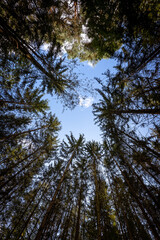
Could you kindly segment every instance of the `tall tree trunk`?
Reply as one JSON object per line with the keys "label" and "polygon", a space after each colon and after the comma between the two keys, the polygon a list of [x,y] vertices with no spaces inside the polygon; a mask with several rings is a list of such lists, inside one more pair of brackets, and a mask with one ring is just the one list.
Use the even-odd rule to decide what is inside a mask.
{"label": "tall tree trunk", "polygon": [[35,238],[35,240],[40,240],[42,236],[43,232],[43,230],[44,230],[50,214],[54,206],[57,195],[61,187],[61,185],[65,177],[71,163],[75,155],[76,151],[76,150],[75,148],[68,162],[64,172],[60,180],[56,190],[52,199],[47,210],[45,215],[44,216],[40,226],[37,234]]}
{"label": "tall tree trunk", "polygon": [[80,222],[81,207],[82,197],[82,182],[81,184],[80,191],[78,203],[78,211],[77,220],[76,227],[75,240],[79,240],[79,236]]}
{"label": "tall tree trunk", "polygon": [[31,164],[39,158],[41,154],[39,154],[39,155],[26,165],[20,170],[18,172],[12,176],[5,182],[0,186],[0,190],[2,188],[9,182],[13,179],[20,173],[24,170],[28,168]]}
{"label": "tall tree trunk", "polygon": [[119,153],[118,155],[121,160],[126,163],[131,171],[132,171],[133,175],[134,175],[136,176],[138,180],[141,184],[144,190],[145,191],[146,191],[148,195],[154,202],[157,206],[159,209],[160,207],[160,205],[156,198],[154,196],[148,189],[144,183],[142,179],[136,172],[132,166],[129,162],[129,160],[128,162],[124,156],[123,158],[123,154],[119,149],[118,153]]}
{"label": "tall tree trunk", "polygon": [[9,26],[7,24],[3,19],[3,18],[0,17],[1,26],[0,28],[5,37],[9,39],[16,48],[18,47],[21,51],[32,64],[37,68],[44,74],[48,77],[54,80],[54,76],[50,73],[46,71],[44,67],[38,62],[30,52],[31,52],[38,58],[46,64],[46,62],[37,54],[36,53],[24,40],[20,38],[14,30]]}
{"label": "tall tree trunk", "polygon": [[68,213],[65,219],[64,218],[63,231],[62,236],[60,236],[60,238],[66,240],[67,239],[69,226],[71,217],[72,217],[73,211],[72,213],[73,209],[73,206],[72,206],[68,209]]}
{"label": "tall tree trunk", "polygon": [[44,125],[38,128],[30,130],[25,131],[18,133],[12,134],[6,137],[0,138],[0,141],[5,141],[11,138],[15,138],[21,135],[25,134],[29,134],[29,133],[37,131],[48,127],[50,125],[46,124],[48,125]]}
{"label": "tall tree trunk", "polygon": [[74,9],[75,11],[74,16],[74,20],[76,21],[78,15],[77,4],[77,0],[75,0],[74,3]]}
{"label": "tall tree trunk", "polygon": [[83,237],[82,240],[85,240],[85,227],[86,229],[85,224],[86,226],[85,222],[86,216],[85,206],[82,208],[84,208],[83,211],[83,224],[82,237]]}
{"label": "tall tree trunk", "polygon": [[93,159],[93,172],[95,187],[95,193],[96,203],[97,219],[97,226],[98,234],[97,239],[100,240],[101,240],[101,231],[100,216],[100,208],[98,188],[97,172],[96,169],[96,160],[94,156]]}
{"label": "tall tree trunk", "polygon": [[141,70],[151,61],[159,54],[160,50],[160,46],[156,48],[154,52],[153,52],[145,59],[143,61],[136,69],[134,72],[133,74],[132,72],[132,76],[135,72],[139,72]]}
{"label": "tall tree trunk", "polygon": [[22,229],[19,234],[15,240],[19,240],[22,234],[27,227],[27,224],[28,226],[30,219],[31,221],[32,216],[34,216],[34,213],[35,211],[38,207],[40,203],[40,202],[42,199],[45,193],[47,192],[48,188],[46,187],[41,196],[37,203],[34,207],[30,214],[25,222],[25,223]]}
{"label": "tall tree trunk", "polygon": [[47,144],[44,144],[44,145],[40,147],[33,152],[22,159],[16,163],[17,164],[11,165],[13,166],[2,170],[1,172],[1,176],[4,176],[5,175],[14,168],[18,166],[18,165],[34,155],[34,154],[38,152],[39,154],[40,151],[44,151],[45,146],[47,146]]}
{"label": "tall tree trunk", "polygon": [[154,154],[155,156],[159,158],[160,157],[160,153],[157,152],[153,149],[148,146],[143,142],[139,140],[138,140],[132,136],[123,131],[119,129],[118,128],[118,132],[119,132],[125,135],[129,138],[133,140],[133,141],[136,145],[146,149],[150,152]]}
{"label": "tall tree trunk", "polygon": [[[160,184],[160,181],[155,177],[157,176],[153,175],[150,171],[149,172],[147,168],[143,163],[143,161],[140,161],[138,162],[135,160],[138,166],[139,165],[140,165],[146,173],[150,175],[154,180],[156,182],[159,184]],[[154,165],[153,165],[149,162],[146,163],[149,165],[150,165],[152,171],[156,172],[157,175],[160,174],[159,168],[158,170]],[[135,149],[122,139],[119,141],[123,141],[123,143],[127,145],[133,152],[137,153],[137,151]]]}
{"label": "tall tree trunk", "polygon": [[75,210],[74,217],[72,227],[71,235],[71,239],[74,239],[75,232],[76,224],[76,212]]}
{"label": "tall tree trunk", "polygon": [[[8,103],[9,104],[22,105],[27,106],[25,107],[29,107],[31,106],[24,102],[17,102],[6,100],[4,100],[0,99],[0,103],[4,104]],[[22,106],[22,108],[23,108],[23,107]]]}
{"label": "tall tree trunk", "polygon": [[155,109],[157,108],[153,109],[124,109],[126,110],[121,109],[117,109],[113,110],[115,109],[109,111],[110,114],[115,114],[120,115],[124,113],[125,115],[125,113],[128,114],[153,114],[151,115],[156,114],[160,114],[160,110],[159,108]]}
{"label": "tall tree trunk", "polygon": [[[117,161],[114,158],[114,161],[116,165],[120,171],[124,178],[129,188],[131,193],[135,199],[141,210],[149,226],[151,231],[155,238],[157,240],[159,239],[159,235],[157,231],[157,230],[153,224],[153,221],[154,222],[158,228],[159,224],[158,223],[154,221],[154,218],[152,223],[152,221],[146,212],[143,206],[143,205],[139,199],[135,191],[126,177],[124,173],[121,169]],[[148,212],[148,209],[147,210]]]}
{"label": "tall tree trunk", "polygon": [[35,193],[27,205],[25,209],[20,216],[20,217],[16,223],[16,224],[10,232],[8,236],[7,234],[7,237],[9,240],[12,234],[16,228],[20,223],[25,215],[28,209],[34,201],[35,197],[36,199],[37,194],[41,188],[41,187],[45,181],[45,179],[40,185],[38,189],[37,189]]}
{"label": "tall tree trunk", "polygon": [[[116,191],[116,195],[114,194],[113,185],[110,180],[110,176],[108,174],[108,180],[111,191],[111,195],[113,199],[115,209],[116,213],[120,228],[120,232],[123,236],[124,240],[128,240],[126,232],[123,228],[121,220],[119,214],[119,207],[117,203],[119,200],[117,199],[117,195],[119,198],[118,192],[117,194],[117,189],[115,186]],[[113,170],[109,170],[112,178],[114,181],[114,179],[112,171]],[[123,208],[122,211],[123,213]],[[124,213],[123,214],[124,216]]]}

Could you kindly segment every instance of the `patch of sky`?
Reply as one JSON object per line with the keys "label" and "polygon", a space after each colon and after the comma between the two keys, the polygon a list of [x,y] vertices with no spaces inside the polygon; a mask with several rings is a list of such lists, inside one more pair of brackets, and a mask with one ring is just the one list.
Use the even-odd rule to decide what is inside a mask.
{"label": "patch of sky", "polygon": [[72,110],[68,109],[64,110],[63,105],[59,102],[53,94],[53,96],[47,95],[52,113],[55,113],[61,123],[62,128],[59,133],[59,138],[60,140],[64,139],[66,134],[70,134],[71,131],[75,137],[78,138],[80,134],[84,134],[87,141],[92,140],[102,142],[101,133],[99,128],[94,122],[94,117],[92,111],[92,104],[98,101],[99,97],[95,89],[100,87],[95,79],[95,77],[103,79],[104,78],[103,73],[109,69],[111,72],[115,72],[114,67],[117,63],[112,59],[103,59],[96,64],[91,66],[90,62],[83,62],[79,64],[76,70],[76,73],[79,74],[83,81],[89,82],[92,86],[92,91],[89,91],[87,96],[79,95],[79,104]]}

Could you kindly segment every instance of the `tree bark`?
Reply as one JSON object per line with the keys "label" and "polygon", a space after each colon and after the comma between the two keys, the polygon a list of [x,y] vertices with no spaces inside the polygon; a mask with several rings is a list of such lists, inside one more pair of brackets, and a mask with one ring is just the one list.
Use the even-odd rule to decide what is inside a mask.
{"label": "tree bark", "polygon": [[160,113],[160,109],[129,109],[123,110],[123,109],[121,110],[117,109],[119,110],[114,109],[116,110],[112,109],[114,110],[110,110],[109,113],[112,114],[120,115],[124,113],[125,115],[125,113],[128,114],[150,114],[154,115],[152,114],[157,114],[159,115]]}
{"label": "tree bark", "polygon": [[79,240],[79,236],[80,222],[81,209],[82,195],[82,182],[81,184],[80,191],[78,205],[78,211],[77,220],[76,227],[75,240]]}
{"label": "tree bark", "polygon": [[[149,226],[151,231],[155,238],[157,240],[159,239],[159,235],[157,231],[157,230],[153,224],[152,220],[149,217],[144,208],[137,195],[135,191],[132,187],[130,183],[121,169],[117,161],[114,158],[114,161],[116,165],[120,171],[124,178],[129,188],[131,193],[135,199],[141,210]],[[154,222],[154,219],[153,220]]]}
{"label": "tree bark", "polygon": [[34,162],[41,156],[41,152],[39,155],[26,165],[20,170],[16,172],[18,173],[16,173],[12,176],[5,182],[0,186],[0,190],[1,189],[8,183],[13,179],[20,173],[24,170],[26,169]]}
{"label": "tree bark", "polygon": [[25,209],[21,215],[20,216],[20,217],[16,223],[16,224],[12,230],[9,234],[8,236],[7,234],[7,238],[10,239],[11,236],[15,229],[16,229],[17,225],[20,225],[18,224],[22,221],[23,217],[32,203],[33,203],[36,196],[37,196],[37,192],[38,193],[45,180],[44,179],[43,183],[42,182],[39,188],[38,188],[33,196],[27,205]]}
{"label": "tree bark", "polygon": [[101,240],[101,231],[100,216],[100,206],[99,201],[98,186],[97,176],[96,167],[96,160],[94,156],[93,158],[93,173],[95,184],[95,191],[96,203],[97,219],[97,226],[98,234],[97,239],[100,240]]}
{"label": "tree bark", "polygon": [[44,230],[49,217],[50,213],[52,210],[53,206],[54,206],[57,195],[61,187],[61,185],[65,177],[71,163],[75,155],[76,149],[75,149],[72,154],[68,162],[64,172],[60,180],[56,190],[52,199],[47,210],[45,215],[44,216],[39,229],[37,235],[36,234],[35,240],[40,240],[42,236],[43,232],[43,230]]}
{"label": "tree bark", "polygon": [[141,146],[142,148],[146,148],[148,151],[152,153],[159,158],[160,157],[160,153],[157,152],[146,145],[147,144],[142,143],[142,141],[138,140],[132,136],[123,131],[119,129],[118,128],[118,132],[120,132],[128,137],[134,141],[134,144],[135,142],[137,146]]}
{"label": "tree bark", "polygon": [[4,176],[5,175],[14,168],[16,167],[21,163],[31,157],[36,153],[38,152],[39,154],[39,152],[44,150],[45,146],[47,146],[47,144],[44,144],[44,145],[40,147],[33,152],[22,159],[19,159],[21,160],[16,163],[17,164],[11,165],[13,166],[2,170],[1,172],[1,176]]}
{"label": "tree bark", "polygon": [[0,139],[0,141],[5,141],[11,138],[15,138],[21,135],[29,133],[34,132],[38,130],[40,130],[48,127],[50,125],[46,125],[42,126],[38,128],[30,130],[25,131],[18,133],[13,134],[6,137]]}
{"label": "tree bark", "polygon": [[40,202],[42,199],[44,195],[47,190],[47,187],[43,192],[40,198],[37,203],[34,207],[27,219],[22,229],[16,239],[17,240],[19,240],[21,235],[29,223],[29,222],[33,215],[37,207],[39,206]]}
{"label": "tree bark", "polygon": [[46,62],[38,55],[34,51],[24,40],[19,37],[13,29],[9,26],[7,24],[3,19],[3,18],[0,17],[1,26],[0,28],[6,38],[8,38],[13,44],[17,49],[17,46],[30,62],[44,74],[48,77],[54,81],[54,77],[51,73],[47,72],[43,66],[38,62],[30,52],[31,50],[33,54],[42,61],[44,61],[46,65]]}

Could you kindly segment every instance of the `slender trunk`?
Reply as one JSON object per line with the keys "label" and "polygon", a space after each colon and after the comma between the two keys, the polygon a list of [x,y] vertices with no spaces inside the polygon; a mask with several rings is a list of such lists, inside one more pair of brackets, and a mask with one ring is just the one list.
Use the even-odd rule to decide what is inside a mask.
{"label": "slender trunk", "polygon": [[158,207],[159,209],[160,207],[159,202],[157,200],[153,195],[148,189],[144,183],[142,179],[136,172],[129,162],[130,161],[128,161],[123,157],[123,153],[120,152],[120,154],[118,154],[121,160],[127,164],[129,168],[132,172],[137,178],[138,180],[141,184],[143,188],[147,193],[148,195],[154,202]]}
{"label": "slender trunk", "polygon": [[158,109],[154,108],[156,109],[125,109],[127,110],[120,109],[110,110],[109,113],[112,114],[120,115],[124,113],[125,115],[125,113],[128,114],[150,114],[154,115],[152,114],[158,114],[159,116],[160,112],[160,108]]}
{"label": "slender trunk", "polygon": [[132,139],[137,146],[141,146],[142,148],[146,148],[148,151],[152,153],[159,158],[160,157],[160,153],[157,152],[149,147],[143,142],[139,140],[138,140],[132,136],[123,131],[119,129],[118,128],[118,132],[119,132],[125,135],[129,138]]}
{"label": "slender trunk", "polygon": [[19,186],[20,188],[21,184],[17,185],[17,181],[10,189],[4,190],[6,191],[1,190],[1,192],[2,198],[1,196],[0,201],[1,199],[4,201],[0,202],[1,206],[2,205],[6,203],[8,201],[6,200],[11,201],[11,197],[13,193],[15,193]]}
{"label": "slender trunk", "polygon": [[71,239],[74,239],[74,235],[76,226],[76,212],[75,210],[74,218],[73,222],[71,235]]}
{"label": "slender trunk", "polygon": [[[152,221],[149,217],[144,208],[137,195],[135,191],[132,187],[130,183],[121,169],[117,161],[114,158],[114,161],[116,165],[120,171],[124,178],[129,188],[132,195],[135,199],[142,212],[142,213],[144,216],[149,226],[151,231],[155,238],[157,240],[159,239],[159,235],[157,231],[157,230],[153,224],[153,222],[158,226],[156,227],[160,226],[156,224],[158,223],[154,221],[154,218],[152,223]],[[148,212],[148,209],[147,210]]]}
{"label": "slender trunk", "polygon": [[48,127],[48,125],[44,125],[40,127],[35,129],[25,131],[18,133],[13,134],[6,137],[0,139],[0,141],[5,141],[11,138],[15,138],[21,135],[25,134],[29,134],[29,133],[37,131]]}
{"label": "slender trunk", "polygon": [[[143,168],[144,172],[145,170],[147,174],[148,173],[154,180],[156,182],[159,184],[160,184],[160,181],[155,177],[157,176],[155,176],[150,172],[148,170],[143,163],[144,162],[139,161],[138,163],[136,160],[137,165],[139,165]],[[122,139],[120,140],[124,142],[123,143],[127,145],[133,152],[137,153],[138,152],[134,149],[136,148],[134,148],[127,143]],[[149,162],[150,163],[146,162],[153,168],[151,170],[154,171],[153,169],[154,166],[156,173],[156,174],[160,174],[159,170],[153,165]]]}
{"label": "slender trunk", "polygon": [[5,182],[0,186],[0,190],[2,188],[9,182],[13,179],[20,173],[24,170],[26,169],[35,161],[42,155],[40,153],[38,156],[26,165],[20,170],[18,172],[12,176]]}
{"label": "slender trunk", "polygon": [[129,240],[134,240],[133,234],[128,223],[128,220],[126,216],[126,213],[124,213],[123,216],[124,217],[127,228],[129,235]]}
{"label": "slender trunk", "polygon": [[68,162],[64,172],[60,180],[56,190],[52,199],[42,221],[39,229],[37,234],[35,238],[35,240],[40,240],[42,235],[43,231],[44,230],[48,220],[48,218],[53,207],[54,206],[57,195],[61,187],[63,181],[65,177],[71,163],[75,155],[76,149],[75,149],[72,154]]}
{"label": "slender trunk", "polygon": [[132,74],[132,75],[136,72],[138,72],[143,69],[146,65],[156,57],[160,51],[160,46],[156,49],[155,50],[155,51],[150,54],[147,58],[148,59],[146,59],[140,64],[141,65],[137,67],[135,72],[133,73]]}
{"label": "slender trunk", "polygon": [[31,157],[36,153],[38,152],[38,153],[42,150],[43,150],[46,145],[47,147],[47,144],[43,145],[42,147],[40,147],[30,154],[28,155],[24,158],[19,161],[11,167],[7,168],[8,169],[3,169],[1,172],[1,176],[4,176],[5,175],[14,168],[18,166],[18,165],[26,160]]}
{"label": "slender trunk", "polygon": [[50,73],[46,71],[44,67],[38,62],[30,52],[31,52],[38,58],[46,64],[46,63],[40,56],[35,53],[33,49],[29,46],[28,45],[24,40],[20,38],[14,30],[9,26],[7,24],[3,19],[3,18],[0,17],[1,27],[1,31],[3,32],[4,36],[8,38],[13,44],[16,48],[18,47],[21,51],[33,65],[37,68],[44,74],[48,77],[54,80],[54,76]]}
{"label": "slender trunk", "polygon": [[9,104],[22,105],[29,107],[29,105],[27,103],[23,102],[17,102],[6,100],[1,100],[0,98],[0,103],[4,104],[8,103]]}
{"label": "slender trunk", "polygon": [[60,201],[61,195],[65,192],[61,191],[63,189],[60,189],[60,190],[57,196],[56,203],[54,207],[54,212],[52,212],[48,218],[48,220],[42,235],[41,234],[41,239],[46,239],[50,238],[48,237],[53,238],[53,234],[55,233],[54,231],[54,227],[55,221],[57,217],[57,214],[59,214],[58,210],[60,207],[60,203],[59,205]]}
{"label": "slender trunk", "polygon": [[101,231],[100,216],[100,209],[99,196],[98,191],[99,193],[98,188],[97,174],[96,167],[96,160],[94,156],[93,161],[93,173],[95,185],[95,191],[96,203],[97,219],[97,226],[98,234],[97,239],[100,240],[101,240]]}
{"label": "slender trunk", "polygon": [[[33,228],[32,227],[32,232],[30,233],[29,238],[29,240],[31,236],[34,232],[34,236],[36,231],[37,232],[37,228],[36,227],[37,225],[39,221],[39,219],[41,219],[44,211],[43,209],[43,212],[41,211],[42,212],[36,221]],[[46,205],[45,203],[44,209],[46,209],[48,204],[48,201],[47,204],[45,200]],[[50,184],[52,180],[53,179],[49,179],[49,182],[48,183]],[[42,197],[43,199],[44,194]],[[36,228],[36,230],[34,229]],[[33,239],[32,237],[31,239]],[[46,192],[46,191],[45,190],[45,192]]]}
{"label": "slender trunk", "polygon": [[41,200],[42,200],[43,197],[47,190],[47,187],[42,194],[36,205],[34,207],[30,214],[25,222],[25,223],[22,229],[16,239],[17,240],[21,239],[20,238],[20,237],[24,231],[27,227],[27,225],[28,225],[30,220],[33,216],[35,211],[39,205]]}
{"label": "slender trunk", "polygon": [[56,237],[59,230],[60,225],[62,221],[62,216],[61,216],[57,224],[57,227],[54,232],[54,233]]}
{"label": "slender trunk", "polygon": [[[158,47],[156,48],[158,49],[156,49],[145,59],[143,61],[136,69],[132,71],[130,75],[127,77],[129,78],[134,75],[134,74],[139,72],[141,70],[151,61],[159,54],[160,50],[160,46]],[[124,81],[128,79],[123,79]]]}
{"label": "slender trunk", "polygon": [[34,200],[37,195],[37,193],[38,193],[40,189],[44,182],[43,180],[43,183],[42,182],[39,188],[38,188],[33,196],[27,205],[25,209],[20,216],[20,217],[16,223],[16,224],[12,230],[7,237],[7,239],[10,239],[11,236],[14,231],[18,225],[19,225],[23,218],[23,215],[24,217],[26,213],[29,207],[30,207]]}
{"label": "slender trunk", "polygon": [[[119,223],[121,234],[122,232],[123,238],[124,236],[126,240],[127,240],[126,231],[124,233],[124,230],[122,226],[122,222],[121,222],[118,209],[119,209],[118,205],[117,204],[118,200],[120,202],[117,198],[119,195],[117,192],[117,188],[115,188],[116,190],[116,197],[115,195],[113,191],[114,191],[112,187],[114,185],[112,184],[111,183],[110,178],[108,174],[108,180],[111,191],[111,195],[113,198],[114,206],[116,211],[116,215]],[[109,170],[111,174],[112,179],[114,179],[113,175],[111,170]],[[123,212],[123,209],[122,210]]]}
{"label": "slender trunk", "polygon": [[[30,230],[30,234],[28,234],[28,240],[34,239],[30,237],[34,234],[35,236],[36,228],[36,227],[39,221],[39,219],[41,219],[43,213],[41,213],[37,219],[34,224],[34,228],[33,226],[32,230]],[[47,205],[47,204],[46,203],[46,205]]]}
{"label": "slender trunk", "polygon": [[64,220],[62,236],[60,236],[60,238],[66,240],[67,238],[69,226],[71,217],[72,217],[72,213],[73,207],[71,206],[68,211],[68,213],[65,219]]}
{"label": "slender trunk", "polygon": [[85,240],[85,224],[86,226],[85,222],[86,216],[85,206],[83,207],[84,209],[83,210],[84,214],[83,215],[83,227],[82,232],[83,240]]}
{"label": "slender trunk", "polygon": [[[24,25],[26,24],[25,19],[24,22],[22,19],[19,21],[19,17],[15,11],[9,7],[3,4],[2,6],[5,12],[6,10],[8,12],[11,17],[12,15],[14,19],[15,18],[17,22],[19,22],[19,25],[23,22]],[[41,60],[43,59],[35,52],[33,48],[29,45],[22,39],[21,40],[24,44],[25,45],[27,46],[29,50]],[[17,43],[17,47],[18,49],[18,45]]]}
{"label": "slender trunk", "polygon": [[74,15],[74,20],[76,21],[78,13],[77,15],[77,1],[75,0],[74,3],[75,12]]}
{"label": "slender trunk", "polygon": [[79,240],[79,236],[80,222],[80,217],[81,209],[82,195],[82,182],[81,184],[80,191],[78,203],[78,211],[77,220],[76,227],[75,240]]}

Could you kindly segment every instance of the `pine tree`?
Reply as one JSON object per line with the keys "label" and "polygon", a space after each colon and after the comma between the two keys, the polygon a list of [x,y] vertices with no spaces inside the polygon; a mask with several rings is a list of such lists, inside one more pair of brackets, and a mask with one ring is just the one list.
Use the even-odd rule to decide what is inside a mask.
{"label": "pine tree", "polygon": [[82,135],[81,134],[78,140],[77,140],[74,138],[72,134],[70,135],[72,136],[67,136],[68,141],[69,143],[64,142],[64,152],[67,152],[67,154],[71,154],[70,158],[69,159],[65,169],[63,173],[62,177],[61,177],[54,194],[50,203],[44,216],[42,221],[35,239],[38,239],[43,238],[43,231],[45,230],[47,223],[48,219],[52,213],[57,195],[60,189],[70,165],[71,165],[72,161],[77,154],[78,154],[81,149],[83,145],[84,140]]}

